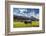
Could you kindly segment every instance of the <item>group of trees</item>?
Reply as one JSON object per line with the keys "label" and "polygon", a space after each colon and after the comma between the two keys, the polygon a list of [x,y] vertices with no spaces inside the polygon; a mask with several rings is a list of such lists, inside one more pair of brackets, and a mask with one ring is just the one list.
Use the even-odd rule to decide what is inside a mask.
{"label": "group of trees", "polygon": [[13,19],[14,17],[14,21],[20,21],[26,23],[24,24],[31,23],[33,22],[31,21],[39,21],[39,19],[33,17],[33,16],[29,18],[28,17],[20,16],[16,16],[14,15]]}

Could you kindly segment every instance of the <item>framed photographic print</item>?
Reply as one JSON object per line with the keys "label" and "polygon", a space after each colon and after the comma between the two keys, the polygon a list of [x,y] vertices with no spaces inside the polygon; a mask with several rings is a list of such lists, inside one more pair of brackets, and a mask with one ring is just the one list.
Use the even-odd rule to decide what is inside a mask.
{"label": "framed photographic print", "polygon": [[6,10],[5,14],[6,18],[5,16],[6,21],[5,19],[6,23],[6,32],[5,30],[6,34],[7,35],[11,35],[12,33],[12,35],[25,34],[31,34],[44,33],[45,31],[45,4],[44,3],[40,3],[28,2],[24,2],[12,1],[6,1],[6,5],[5,9],[6,7],[5,12]]}

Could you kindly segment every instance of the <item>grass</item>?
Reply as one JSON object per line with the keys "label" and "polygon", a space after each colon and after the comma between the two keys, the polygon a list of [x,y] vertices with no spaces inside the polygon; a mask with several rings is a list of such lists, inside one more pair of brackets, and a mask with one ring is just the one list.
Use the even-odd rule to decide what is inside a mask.
{"label": "grass", "polygon": [[30,23],[25,24],[24,22],[20,22],[19,20],[19,22],[15,21],[13,22],[13,26],[14,28],[25,27],[38,27],[39,26],[39,22],[37,21],[32,21],[32,24]]}

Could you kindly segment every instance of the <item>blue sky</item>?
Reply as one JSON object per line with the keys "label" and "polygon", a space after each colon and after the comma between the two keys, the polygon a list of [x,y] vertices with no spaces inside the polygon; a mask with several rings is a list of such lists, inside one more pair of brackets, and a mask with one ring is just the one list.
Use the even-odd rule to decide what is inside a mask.
{"label": "blue sky", "polygon": [[39,9],[32,8],[34,9],[30,8],[13,8],[13,15],[22,16],[30,17],[33,16],[37,18],[39,18]]}

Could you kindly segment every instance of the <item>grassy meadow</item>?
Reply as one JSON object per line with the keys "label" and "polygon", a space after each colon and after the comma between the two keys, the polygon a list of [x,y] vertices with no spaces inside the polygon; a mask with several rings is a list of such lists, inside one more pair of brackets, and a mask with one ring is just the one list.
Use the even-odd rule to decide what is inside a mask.
{"label": "grassy meadow", "polygon": [[26,24],[23,22],[18,21],[14,21],[13,24],[14,29],[15,28],[26,27],[39,27],[39,21],[32,21],[32,23],[28,23]]}

